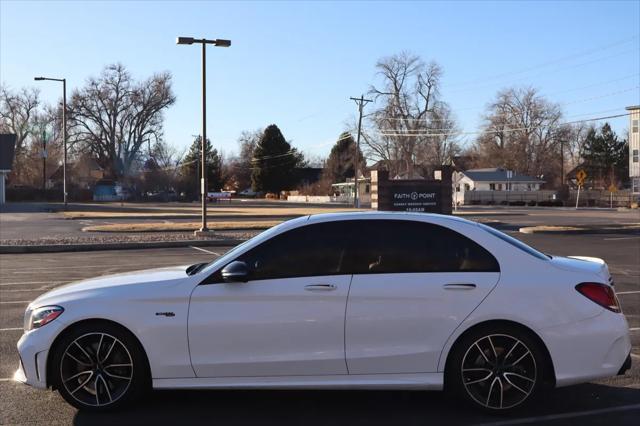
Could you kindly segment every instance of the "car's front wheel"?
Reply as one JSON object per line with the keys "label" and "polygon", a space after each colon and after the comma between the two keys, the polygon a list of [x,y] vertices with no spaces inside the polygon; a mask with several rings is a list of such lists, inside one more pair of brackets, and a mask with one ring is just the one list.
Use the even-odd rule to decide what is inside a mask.
{"label": "car's front wheel", "polygon": [[538,342],[521,328],[506,326],[479,328],[464,336],[454,347],[447,369],[447,385],[451,387],[457,395],[462,397],[474,405],[488,411],[510,411],[520,408],[533,399],[541,388],[547,373],[544,353]]}
{"label": "car's front wheel", "polygon": [[74,328],[67,333],[57,342],[51,361],[52,377],[61,396],[69,403],[79,409],[98,411],[114,409],[134,400],[148,387],[148,370],[147,363],[139,343],[128,331],[109,323],[87,323]]}

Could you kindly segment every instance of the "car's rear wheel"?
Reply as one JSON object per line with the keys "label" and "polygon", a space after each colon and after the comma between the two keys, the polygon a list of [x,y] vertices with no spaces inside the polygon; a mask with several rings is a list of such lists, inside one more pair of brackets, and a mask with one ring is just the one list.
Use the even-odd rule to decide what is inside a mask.
{"label": "car's rear wheel", "polygon": [[516,327],[500,326],[475,330],[464,336],[456,345],[452,353],[452,357],[447,367],[447,385],[452,387],[454,392],[472,404],[485,410],[495,412],[505,412],[518,409],[533,400],[542,386],[546,371],[546,366],[544,353],[538,342],[526,332]]}
{"label": "car's rear wheel", "polygon": [[130,402],[139,396],[148,386],[148,371],[146,360],[136,339],[128,332],[117,326],[107,323],[82,325],[70,331],[57,343],[50,367],[54,369],[54,379],[59,392],[67,402],[79,409],[98,411],[114,409]]}

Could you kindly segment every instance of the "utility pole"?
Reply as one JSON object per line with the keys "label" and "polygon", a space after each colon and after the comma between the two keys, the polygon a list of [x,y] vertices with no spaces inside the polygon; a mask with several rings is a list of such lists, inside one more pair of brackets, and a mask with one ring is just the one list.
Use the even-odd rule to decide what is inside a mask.
{"label": "utility pole", "polygon": [[349,97],[351,100],[355,101],[358,106],[359,114],[358,128],[356,145],[355,149],[354,170],[354,208],[358,208],[360,206],[359,203],[358,174],[359,158],[360,149],[359,149],[361,134],[361,128],[363,113],[363,109],[366,104],[374,101],[364,98],[362,94],[360,98]]}
{"label": "utility pole", "polygon": [[564,187],[564,178],[565,180],[564,173],[564,141],[562,138],[560,141],[560,146],[561,166],[561,187]]}
{"label": "utility pole", "polygon": [[46,144],[46,132],[47,131],[43,130],[42,137],[42,148],[43,168],[43,187],[42,185],[43,192],[46,188],[46,161],[47,157]]}
{"label": "utility pole", "polygon": [[57,78],[39,77],[35,77],[34,80],[37,81],[42,81],[46,80],[53,81],[62,82],[63,86],[63,94],[62,117],[62,130],[63,148],[64,152],[63,157],[63,193],[64,209],[67,210],[68,205],[67,182],[67,120],[66,83],[66,78],[59,79]]}

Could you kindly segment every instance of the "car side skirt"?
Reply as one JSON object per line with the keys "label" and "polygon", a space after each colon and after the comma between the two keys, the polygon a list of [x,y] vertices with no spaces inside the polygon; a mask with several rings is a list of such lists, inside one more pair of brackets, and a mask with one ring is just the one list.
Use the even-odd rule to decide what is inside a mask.
{"label": "car side skirt", "polygon": [[413,374],[392,374],[358,375],[308,376],[262,377],[241,377],[153,379],[153,389],[257,389],[261,388],[278,389],[398,389],[443,390],[444,373],[415,373]]}

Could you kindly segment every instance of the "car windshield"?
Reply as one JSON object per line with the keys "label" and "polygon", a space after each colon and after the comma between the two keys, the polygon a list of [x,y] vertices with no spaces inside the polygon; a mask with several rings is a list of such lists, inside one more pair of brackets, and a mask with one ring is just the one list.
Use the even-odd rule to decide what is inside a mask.
{"label": "car windshield", "polygon": [[539,259],[543,260],[547,260],[551,258],[551,256],[546,255],[533,248],[517,239],[510,236],[496,229],[486,225],[478,223],[481,228],[493,235],[527,253]]}

